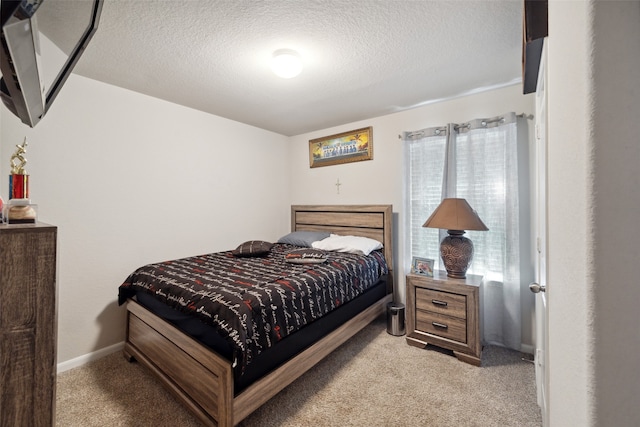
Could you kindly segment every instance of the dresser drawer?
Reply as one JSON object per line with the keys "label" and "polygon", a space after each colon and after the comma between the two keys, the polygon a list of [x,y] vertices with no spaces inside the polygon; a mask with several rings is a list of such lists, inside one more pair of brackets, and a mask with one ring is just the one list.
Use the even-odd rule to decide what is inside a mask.
{"label": "dresser drawer", "polygon": [[416,309],[428,311],[454,317],[461,319],[466,319],[466,312],[467,308],[466,303],[466,297],[462,295],[422,288],[416,288]]}
{"label": "dresser drawer", "polygon": [[416,311],[416,329],[426,333],[436,335],[463,343],[467,343],[467,333],[466,329],[467,325],[465,320],[449,316],[426,311]]}

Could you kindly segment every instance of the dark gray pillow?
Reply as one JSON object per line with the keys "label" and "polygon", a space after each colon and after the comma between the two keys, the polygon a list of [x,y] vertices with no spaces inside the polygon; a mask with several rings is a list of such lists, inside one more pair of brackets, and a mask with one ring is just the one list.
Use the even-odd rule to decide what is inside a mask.
{"label": "dark gray pillow", "polygon": [[232,254],[237,257],[247,257],[262,256],[268,254],[273,244],[265,241],[256,240],[252,240],[243,243],[236,248],[236,249],[232,251]]}
{"label": "dark gray pillow", "polygon": [[282,237],[278,241],[278,243],[284,243],[304,247],[311,247],[313,242],[322,240],[330,236],[330,232],[306,231],[296,231],[288,234]]}

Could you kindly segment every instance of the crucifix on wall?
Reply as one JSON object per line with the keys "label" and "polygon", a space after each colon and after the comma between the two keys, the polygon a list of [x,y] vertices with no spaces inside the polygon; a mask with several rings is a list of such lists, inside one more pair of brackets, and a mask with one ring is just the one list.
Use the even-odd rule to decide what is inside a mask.
{"label": "crucifix on wall", "polygon": [[342,185],[339,180],[339,178],[338,178],[335,184],[337,190],[337,194],[340,194],[340,186]]}

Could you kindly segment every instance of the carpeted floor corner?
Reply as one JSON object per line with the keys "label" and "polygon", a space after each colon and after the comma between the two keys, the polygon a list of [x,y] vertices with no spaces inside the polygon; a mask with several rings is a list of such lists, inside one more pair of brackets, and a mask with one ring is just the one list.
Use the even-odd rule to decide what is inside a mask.
{"label": "carpeted floor corner", "polygon": [[[484,347],[482,367],[475,367],[459,361],[449,353],[430,346],[424,350],[407,345],[404,338],[387,334],[385,322],[382,318],[374,322],[239,424],[244,427],[311,426],[541,426],[541,416],[536,401],[534,366],[528,355],[494,346]],[[127,362],[120,352],[58,375],[56,425],[65,427],[112,426],[200,426],[199,422],[140,364]]]}

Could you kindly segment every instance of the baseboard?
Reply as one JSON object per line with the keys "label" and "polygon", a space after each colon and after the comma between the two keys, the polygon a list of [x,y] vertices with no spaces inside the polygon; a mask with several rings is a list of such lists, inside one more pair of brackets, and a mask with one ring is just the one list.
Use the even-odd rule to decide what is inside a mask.
{"label": "baseboard", "polygon": [[525,344],[521,344],[521,352],[524,353],[533,355],[535,351],[535,347],[533,345]]}
{"label": "baseboard", "polygon": [[119,343],[106,347],[91,353],[86,354],[64,362],[57,364],[57,373],[59,374],[66,371],[83,365],[92,361],[97,360],[101,358],[109,355],[118,351],[121,351],[124,347],[124,341]]}
{"label": "baseboard", "polygon": [[[533,345],[521,343],[519,351],[526,354],[529,354],[533,355],[535,351],[535,347]],[[499,347],[505,347],[502,343],[494,342],[490,342],[483,341],[482,346],[491,345]]]}

